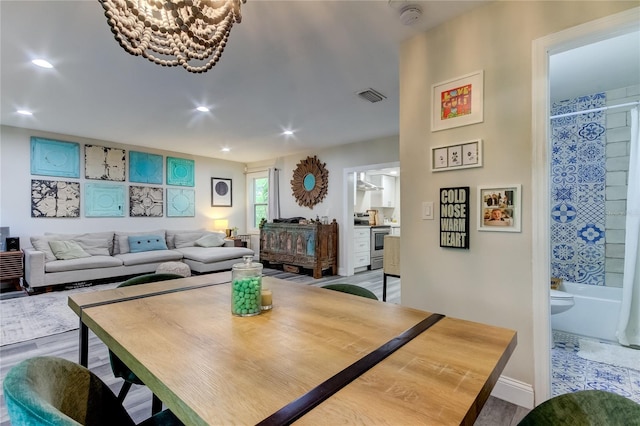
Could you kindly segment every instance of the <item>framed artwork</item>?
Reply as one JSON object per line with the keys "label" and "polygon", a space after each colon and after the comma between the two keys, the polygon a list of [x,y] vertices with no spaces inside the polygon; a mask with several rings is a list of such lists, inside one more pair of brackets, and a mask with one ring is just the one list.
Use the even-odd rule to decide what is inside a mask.
{"label": "framed artwork", "polygon": [[216,207],[232,207],[232,179],[221,178],[211,177],[211,192],[212,196],[211,201],[211,206]]}
{"label": "framed artwork", "polygon": [[129,181],[133,182],[155,184],[162,184],[163,170],[163,156],[159,155],[134,151],[129,151]]}
{"label": "framed artwork", "polygon": [[431,152],[431,172],[437,172],[451,170],[477,167],[481,167],[483,163],[482,156],[482,139],[477,139],[452,145],[432,147]]}
{"label": "framed artwork", "polygon": [[478,189],[478,230],[483,231],[506,232],[521,232],[521,184],[512,184],[514,185],[494,186],[479,186]]}
{"label": "framed artwork", "polygon": [[470,187],[457,187],[453,188],[440,188],[440,247],[444,247],[464,249],[469,249],[469,201]]}
{"label": "framed artwork", "polygon": [[85,217],[125,217],[125,185],[102,183],[85,183]]}
{"label": "framed artwork", "polygon": [[159,187],[137,186],[129,186],[129,213],[130,217],[163,217],[163,189]]}
{"label": "framed artwork", "polygon": [[436,131],[483,122],[483,71],[482,70],[432,85],[432,119],[431,130]]}
{"label": "framed artwork", "polygon": [[72,178],[80,178],[80,147],[78,143],[60,141],[47,139],[36,137],[31,137],[31,174]]}
{"label": "framed artwork", "polygon": [[167,217],[195,217],[195,190],[191,189],[171,188],[167,188],[167,198],[166,202],[167,206]]}
{"label": "framed artwork", "polygon": [[38,218],[75,218],[80,217],[80,186],[79,182],[52,181],[50,180],[31,180],[31,217]]}
{"label": "framed artwork", "polygon": [[187,186],[191,187],[195,186],[194,180],[195,166],[195,161],[187,159],[172,157],[167,157],[167,185]]}
{"label": "framed artwork", "polygon": [[90,145],[85,145],[85,178],[90,179],[114,181],[125,181],[125,167],[126,155],[125,150],[100,146]]}

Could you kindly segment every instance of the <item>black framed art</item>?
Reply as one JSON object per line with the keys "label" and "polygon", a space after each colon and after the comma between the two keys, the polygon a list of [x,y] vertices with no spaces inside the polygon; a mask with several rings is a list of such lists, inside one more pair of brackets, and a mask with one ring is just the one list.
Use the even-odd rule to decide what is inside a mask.
{"label": "black framed art", "polygon": [[232,207],[232,179],[212,177],[211,180],[211,207]]}

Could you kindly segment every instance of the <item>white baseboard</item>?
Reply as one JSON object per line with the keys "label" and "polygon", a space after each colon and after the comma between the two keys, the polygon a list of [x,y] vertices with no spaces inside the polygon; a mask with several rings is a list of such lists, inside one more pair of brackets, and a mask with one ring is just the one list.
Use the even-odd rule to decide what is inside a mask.
{"label": "white baseboard", "polygon": [[508,402],[528,409],[534,409],[534,393],[532,385],[504,376],[500,376],[491,394],[493,396]]}

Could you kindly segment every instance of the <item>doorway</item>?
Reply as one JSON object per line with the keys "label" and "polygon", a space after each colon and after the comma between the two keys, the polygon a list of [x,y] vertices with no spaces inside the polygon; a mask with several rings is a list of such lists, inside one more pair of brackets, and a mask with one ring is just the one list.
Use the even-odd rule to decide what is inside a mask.
{"label": "doorway", "polygon": [[598,42],[638,31],[638,9],[636,8],[533,41],[534,56],[533,61],[533,146],[534,150],[533,179],[533,205],[538,207],[534,215],[533,234],[540,236],[533,242],[533,293],[535,365],[535,389],[536,405],[552,396],[551,363],[551,338],[549,284],[552,275],[551,260],[551,198],[549,192],[551,180],[551,150],[548,142],[550,137],[551,95],[549,87],[553,77],[549,72],[550,56],[569,51]]}

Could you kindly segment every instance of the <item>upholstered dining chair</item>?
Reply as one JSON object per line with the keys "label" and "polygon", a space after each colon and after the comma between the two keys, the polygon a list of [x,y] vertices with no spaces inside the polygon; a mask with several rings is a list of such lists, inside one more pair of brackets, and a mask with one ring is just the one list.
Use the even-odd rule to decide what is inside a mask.
{"label": "upholstered dining chair", "polygon": [[[145,385],[110,349],[109,352],[110,363],[114,376],[122,378],[124,382],[117,398],[120,403],[124,403],[123,402],[130,389],[132,384]],[[182,275],[167,273],[155,273],[137,276],[129,279],[117,286],[124,287],[175,279],[184,278]],[[152,415],[160,412],[162,408],[162,403],[154,394],[152,404]]]}
{"label": "upholstered dining chair", "polygon": [[[70,426],[85,425],[90,426],[135,425],[135,423],[110,389],[99,377],[83,366],[61,358],[48,356],[30,358],[14,366],[7,374],[3,383],[4,397],[7,407],[11,425],[48,426]],[[170,411],[165,410],[138,424],[143,426],[160,425],[183,425]]]}
{"label": "upholstered dining chair", "polygon": [[537,406],[524,417],[518,426],[537,426],[542,425],[565,426],[625,426],[640,425],[640,405],[623,396],[602,390],[587,390],[559,395],[548,400]]}
{"label": "upholstered dining chair", "polygon": [[356,295],[359,296],[376,300],[378,300],[377,296],[374,293],[367,289],[353,284],[335,283],[333,284],[328,284],[323,286],[322,288],[333,290]]}

